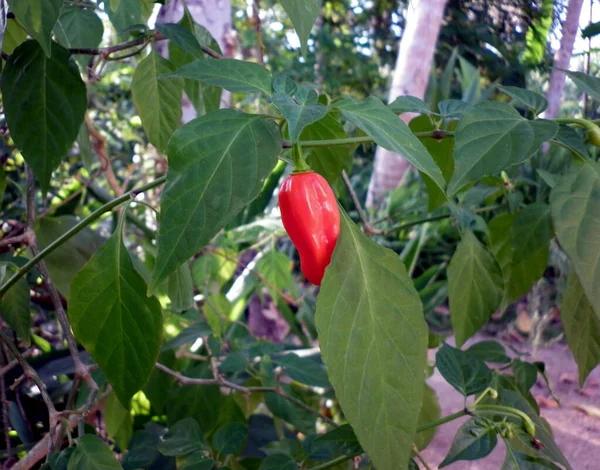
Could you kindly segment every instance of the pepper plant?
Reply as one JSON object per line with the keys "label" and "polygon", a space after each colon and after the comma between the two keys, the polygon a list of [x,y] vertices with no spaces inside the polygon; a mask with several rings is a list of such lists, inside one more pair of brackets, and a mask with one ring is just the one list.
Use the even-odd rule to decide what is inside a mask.
{"label": "pepper plant", "polygon": [[[375,97],[327,96],[255,62],[223,57],[214,40],[186,11],[180,23],[146,27],[152,3],[146,0],[95,2],[8,0],[8,9],[0,2],[3,64],[1,81],[4,139],[0,183],[3,195],[0,270],[3,460],[17,469],[316,469],[361,467],[394,470],[429,466],[422,454],[440,425],[467,417],[441,466],[486,457],[501,440],[506,448],[505,469],[570,468],[529,390],[544,374],[544,364],[527,362],[492,340],[464,345],[496,313],[520,298],[544,275],[552,243],[567,254],[571,268],[561,310],[566,336],[579,367],[581,385],[600,360],[600,268],[596,230],[600,225],[600,167],[595,158],[600,132],[595,122],[582,119],[541,119],[547,101],[538,93],[514,87],[493,87],[479,103],[446,98],[432,106],[407,95],[387,105]],[[386,217],[365,213],[351,183],[353,154],[370,142],[401,154],[419,171],[419,191],[428,191],[428,209],[400,214],[402,189],[392,197]],[[300,208],[286,227],[292,240],[301,244],[314,232],[334,235],[320,289],[292,273],[297,257],[283,230],[277,208],[278,185],[292,168],[319,183],[329,206],[313,208],[313,195],[292,184],[282,190],[286,211]],[[446,263],[419,269],[422,227],[444,222],[456,239]],[[319,2],[280,1],[305,46],[319,11]],[[464,399],[464,408],[442,417],[435,393],[425,382],[435,368]],[[447,296],[456,348],[430,329],[425,319]],[[251,324],[266,311],[280,312],[282,337],[255,332]],[[580,90],[600,101],[600,79],[579,73],[565,72]],[[318,238],[302,252],[304,272],[323,269]],[[181,126],[183,94],[194,104],[198,117]],[[131,163],[116,177],[110,151]],[[233,109],[218,109],[223,89],[233,94]],[[413,230],[418,234],[399,254],[394,244]],[[121,34],[100,48],[105,24]],[[339,236],[326,222],[337,223],[336,205],[329,184],[339,197]],[[112,86],[111,73],[125,68],[129,78]],[[119,122],[142,122],[133,138]],[[397,116],[407,112],[419,114],[407,127]],[[92,97],[100,93],[114,104],[104,109]],[[136,109],[132,114],[122,105],[130,93]],[[155,49],[167,40],[169,59]],[[312,206],[317,218],[302,220]]]}

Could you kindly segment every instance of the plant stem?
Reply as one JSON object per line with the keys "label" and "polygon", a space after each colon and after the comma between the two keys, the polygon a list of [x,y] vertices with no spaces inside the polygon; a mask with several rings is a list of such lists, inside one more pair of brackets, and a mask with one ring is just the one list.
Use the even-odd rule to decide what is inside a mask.
{"label": "plant stem", "polygon": [[477,405],[472,408],[472,412],[476,413],[480,411],[485,412],[492,412],[496,414],[502,414],[517,417],[521,419],[524,429],[527,433],[533,437],[535,437],[535,425],[529,416],[520,410],[510,407],[499,405]]}
{"label": "plant stem", "polygon": [[300,142],[294,143],[292,155],[293,161],[294,173],[306,172],[311,170],[303,157],[302,146]]}
{"label": "plant stem", "polygon": [[[373,138],[369,136],[361,136],[359,137],[352,137],[340,139],[305,141],[300,141],[301,146],[307,148],[312,147],[334,146],[367,143],[375,142]],[[446,136],[452,136],[455,134],[449,131],[435,130],[434,131],[414,132],[413,135],[419,138],[438,138]],[[293,144],[286,141],[282,144],[284,148],[292,148]]]}
{"label": "plant stem", "polygon": [[425,469],[426,470],[432,470],[430,466],[423,456],[419,451],[419,450],[415,444],[412,445],[412,450],[416,457],[421,463]]}
{"label": "plant stem", "polygon": [[163,176],[144,185],[136,189],[134,189],[111,201],[99,208],[42,250],[23,266],[4,284],[0,288],[0,298],[20,279],[36,265],[39,261],[43,259],[61,245],[96,220],[103,214],[111,211],[116,207],[129,200],[139,193],[147,191],[162,184],[166,181],[166,177]]}
{"label": "plant stem", "polygon": [[351,459],[361,454],[359,453],[352,455],[343,455],[334,459],[314,467],[312,467],[308,470],[323,470],[328,469],[334,467],[339,464]]}
{"label": "plant stem", "polygon": [[468,415],[470,412],[466,407],[465,409],[431,422],[417,427],[417,432],[421,432],[441,425],[447,423],[464,416]]}

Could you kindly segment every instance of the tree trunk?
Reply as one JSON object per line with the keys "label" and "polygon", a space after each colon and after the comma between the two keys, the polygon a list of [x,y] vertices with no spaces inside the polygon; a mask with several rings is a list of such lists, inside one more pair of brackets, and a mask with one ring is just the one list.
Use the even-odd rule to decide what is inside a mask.
{"label": "tree trunk", "polygon": [[[390,102],[402,95],[410,95],[423,99],[425,94],[431,71],[435,48],[442,22],[446,0],[417,0],[409,3],[406,20],[406,27],[402,35],[399,52],[389,95]],[[366,201],[367,207],[379,207],[386,194],[400,183],[410,165],[406,159],[399,155],[378,146],[376,153],[374,168],[370,183]],[[401,117],[405,122],[409,121],[414,115],[405,114]]]}
{"label": "tree trunk", "polygon": [[[206,28],[216,40],[225,56],[232,56],[236,43],[232,28],[232,9],[230,0],[186,0],[185,4],[196,22]],[[184,8],[182,0],[169,0],[159,11],[156,22],[159,24],[179,22],[183,16]],[[186,123],[195,118],[197,114],[192,104],[185,95],[182,104],[182,122]],[[230,107],[231,93],[224,91],[221,100],[221,108]],[[166,47],[161,51],[161,55],[168,55]]]}
{"label": "tree trunk", "polygon": [[557,117],[563,92],[565,81],[565,73],[557,68],[568,69],[577,32],[579,28],[579,21],[583,3],[583,0],[569,0],[566,18],[562,25],[562,36],[559,49],[556,54],[554,60],[554,67],[551,73],[549,86],[546,97],[548,102],[548,107],[543,116],[544,118],[549,119]]}

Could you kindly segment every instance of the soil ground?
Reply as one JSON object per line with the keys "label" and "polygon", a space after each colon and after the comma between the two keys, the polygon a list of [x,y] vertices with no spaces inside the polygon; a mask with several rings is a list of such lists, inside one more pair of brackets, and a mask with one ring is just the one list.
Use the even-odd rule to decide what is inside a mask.
{"label": "soil ground", "polygon": [[[577,367],[570,351],[565,344],[556,344],[551,347],[539,350],[534,356],[526,357],[527,361],[543,361],[551,381],[555,394],[562,404],[560,408],[552,399],[545,383],[540,379],[531,391],[540,405],[541,413],[550,423],[557,443],[575,470],[600,470],[600,368],[596,368],[590,375],[583,388],[579,389],[577,381]],[[423,455],[433,470],[437,469],[449,449],[456,432],[466,418],[440,426],[434,439]],[[461,409],[463,405],[463,398],[439,375],[437,371],[428,381],[437,393],[443,417]],[[498,446],[487,458],[473,462],[457,462],[444,468],[450,470],[493,470],[501,468],[505,452],[500,439]],[[467,344],[492,339],[503,343],[499,339],[479,335]],[[510,343],[520,351],[530,351],[526,345]]]}

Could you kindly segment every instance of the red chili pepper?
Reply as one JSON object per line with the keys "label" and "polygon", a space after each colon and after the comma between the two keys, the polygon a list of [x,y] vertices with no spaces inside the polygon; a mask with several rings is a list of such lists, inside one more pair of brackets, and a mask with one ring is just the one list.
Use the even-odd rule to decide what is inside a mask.
{"label": "red chili pepper", "polygon": [[299,252],[302,272],[309,281],[317,286],[321,284],[325,269],[329,265],[340,231],[340,215],[335,196],[331,188],[325,179],[317,173],[310,171],[293,174],[282,183],[278,197],[283,224],[293,243]]}

